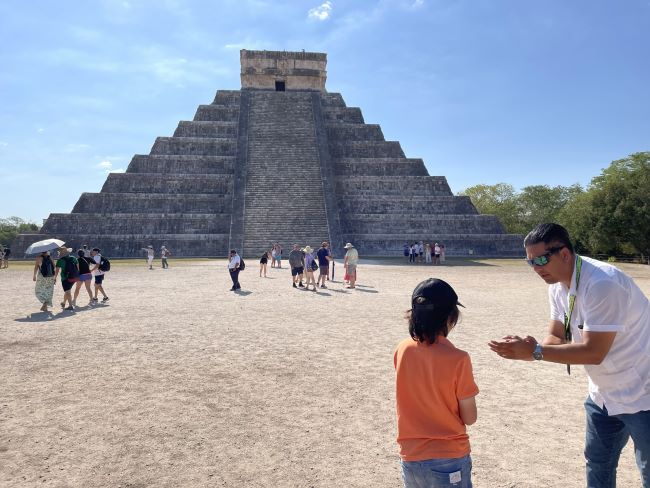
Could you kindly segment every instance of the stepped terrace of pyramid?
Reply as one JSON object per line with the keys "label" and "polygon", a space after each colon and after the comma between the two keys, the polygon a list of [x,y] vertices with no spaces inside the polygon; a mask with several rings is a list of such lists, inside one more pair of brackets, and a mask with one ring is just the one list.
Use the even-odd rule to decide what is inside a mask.
{"label": "stepped terrace of pyramid", "polygon": [[50,214],[38,234],[22,234],[13,244],[17,255],[34,241],[50,237],[60,238],[73,248],[85,243],[101,248],[105,255],[115,257],[143,256],[141,249],[150,244],[157,250],[164,244],[177,256],[225,256],[231,247],[246,256],[257,256],[278,241],[288,250],[293,242],[317,248],[326,239],[339,254],[345,242],[352,242],[363,256],[398,256],[405,241],[444,242],[448,256],[503,257],[523,255],[521,236],[507,234],[496,216],[479,214],[468,197],[453,195],[444,176],[430,176],[422,160],[406,157],[398,141],[385,141],[380,125],[366,124],[359,108],[347,107],[341,94],[325,91],[327,57],[325,53],[257,51],[241,50],[241,90],[218,90],[212,104],[199,106],[192,121],[180,121],[172,137],[157,137],[148,155],[134,155],[125,173],[110,174],[99,193],[83,193],[70,214]]}

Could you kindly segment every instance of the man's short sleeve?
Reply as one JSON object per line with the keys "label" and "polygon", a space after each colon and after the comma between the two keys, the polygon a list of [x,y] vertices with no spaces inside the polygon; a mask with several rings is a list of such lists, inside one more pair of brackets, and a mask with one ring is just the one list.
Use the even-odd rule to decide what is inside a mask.
{"label": "man's short sleeve", "polygon": [[555,321],[564,322],[564,309],[562,305],[559,300],[558,290],[554,286],[549,286],[548,290],[550,310],[550,319]]}
{"label": "man's short sleeve", "polygon": [[478,394],[479,390],[474,380],[471,360],[468,354],[466,352],[458,368],[458,375],[456,387],[456,397],[460,400],[470,398]]}
{"label": "man's short sleeve", "polygon": [[595,283],[587,290],[584,296],[584,303],[581,308],[582,312],[583,326],[585,331],[600,332],[617,332],[625,329],[626,315],[628,310],[629,294],[621,284],[611,280],[603,280]]}

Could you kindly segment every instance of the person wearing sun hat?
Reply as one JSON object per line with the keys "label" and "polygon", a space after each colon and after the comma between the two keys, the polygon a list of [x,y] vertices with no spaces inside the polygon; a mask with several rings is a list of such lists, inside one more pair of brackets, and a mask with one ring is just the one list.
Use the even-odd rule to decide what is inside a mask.
{"label": "person wearing sun hat", "polygon": [[357,276],[356,273],[359,259],[359,255],[357,250],[352,244],[348,242],[343,248],[347,250],[344,260],[344,266],[346,270],[346,273],[349,277],[349,285],[346,287],[354,290]]}
{"label": "person wearing sun hat", "polygon": [[143,251],[147,252],[147,261],[149,269],[149,270],[153,270],[153,263],[155,254],[153,245],[149,245],[145,248],[142,248]]}
{"label": "person wearing sun hat", "polygon": [[411,308],[407,313],[410,337],[400,342],[395,351],[397,432],[404,486],[408,488],[426,486],[448,486],[471,487],[471,468],[470,445],[466,427],[476,422],[477,414],[475,398],[479,391],[473,376],[470,354],[455,347],[446,337],[455,326],[460,316],[458,296],[451,286],[443,280],[430,278],[416,285],[411,298]]}

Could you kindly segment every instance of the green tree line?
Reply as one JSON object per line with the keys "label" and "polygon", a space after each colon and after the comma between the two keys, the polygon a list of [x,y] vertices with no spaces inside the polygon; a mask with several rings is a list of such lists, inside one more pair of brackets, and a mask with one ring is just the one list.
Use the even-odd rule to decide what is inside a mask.
{"label": "green tree line", "polygon": [[518,193],[511,184],[501,183],[493,185],[474,185],[460,194],[469,196],[480,213],[497,215],[509,233],[525,234],[537,224],[545,222],[557,222],[569,230],[579,252],[594,254],[621,255],[640,254],[647,257],[650,253],[650,152],[640,152],[615,161],[599,175],[593,178],[585,189],[579,185],[561,186],[536,185],[524,187]]}
{"label": "green tree line", "polygon": [[14,217],[0,218],[0,245],[9,245],[12,240],[20,233],[28,233],[38,231],[39,227],[34,223],[28,222],[18,217],[12,216]]}

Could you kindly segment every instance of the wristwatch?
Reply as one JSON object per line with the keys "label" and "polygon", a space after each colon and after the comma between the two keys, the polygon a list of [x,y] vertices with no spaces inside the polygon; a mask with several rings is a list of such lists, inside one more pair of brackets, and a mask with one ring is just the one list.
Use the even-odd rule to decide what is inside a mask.
{"label": "wristwatch", "polygon": [[533,355],[533,359],[536,360],[542,360],[543,358],[542,349],[542,345],[538,343],[537,343],[534,350]]}

